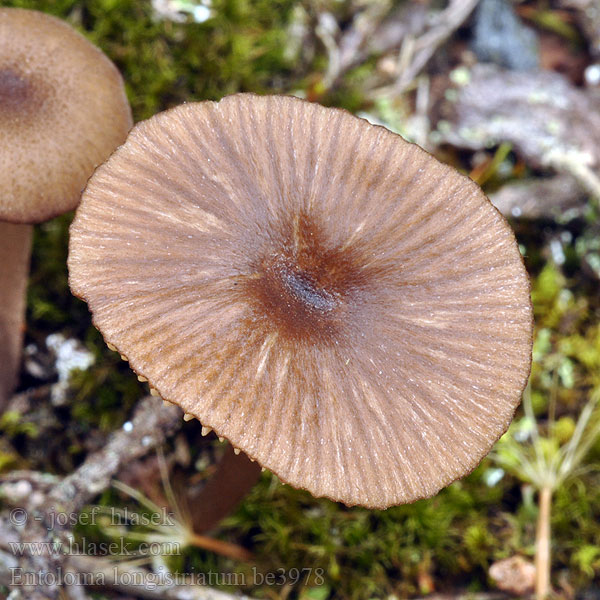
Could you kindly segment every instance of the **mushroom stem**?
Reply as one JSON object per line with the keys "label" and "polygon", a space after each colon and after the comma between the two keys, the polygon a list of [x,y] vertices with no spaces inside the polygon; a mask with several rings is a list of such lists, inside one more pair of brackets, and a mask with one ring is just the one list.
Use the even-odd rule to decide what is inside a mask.
{"label": "mushroom stem", "polygon": [[29,270],[32,233],[33,229],[31,225],[16,224],[0,222],[0,411],[4,410],[17,381],[23,340],[26,299],[26,292]]}
{"label": "mushroom stem", "polygon": [[260,464],[251,461],[244,453],[236,455],[232,446],[229,444],[217,468],[216,472],[199,492],[189,494],[188,498],[191,509],[191,514],[193,529],[198,535],[213,530],[221,520],[233,511],[242,499],[259,479],[261,471]]}
{"label": "mushroom stem", "polygon": [[539,491],[539,513],[537,525],[536,538],[535,564],[536,570],[536,600],[545,600],[548,596],[550,589],[550,521],[551,511],[552,491],[550,487],[546,486]]}

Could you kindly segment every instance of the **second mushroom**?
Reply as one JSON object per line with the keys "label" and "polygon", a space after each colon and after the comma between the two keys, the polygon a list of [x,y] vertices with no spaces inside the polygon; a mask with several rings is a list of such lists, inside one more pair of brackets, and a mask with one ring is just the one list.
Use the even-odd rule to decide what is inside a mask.
{"label": "second mushroom", "polygon": [[114,64],[95,46],[64,22],[52,16],[37,11],[0,7],[0,412],[4,409],[17,382],[24,329],[25,299],[29,268],[33,224],[40,223],[75,208],[90,173],[125,139],[132,124],[132,116],[121,76]]}

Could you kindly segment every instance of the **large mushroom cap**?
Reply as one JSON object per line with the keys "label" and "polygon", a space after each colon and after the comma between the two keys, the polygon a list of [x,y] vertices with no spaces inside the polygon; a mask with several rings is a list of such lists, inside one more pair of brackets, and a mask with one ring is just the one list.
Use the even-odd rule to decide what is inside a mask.
{"label": "large mushroom cap", "polygon": [[102,52],[69,26],[56,18],[39,12],[12,8],[0,8],[0,220],[21,223],[41,222],[75,207],[85,184],[94,167],[103,161],[125,138],[132,124],[131,114],[121,77],[116,68]]}
{"label": "large mushroom cap", "polygon": [[174,402],[290,484],[345,503],[382,508],[432,495],[445,485],[471,471],[509,425],[530,371],[532,316],[527,277],[511,228],[474,183],[398,136],[346,113],[288,97],[235,95],[216,103],[185,104],[136,125],[125,144],[92,176],[72,226],[69,265],[72,291],[89,303],[96,326],[165,399]]}

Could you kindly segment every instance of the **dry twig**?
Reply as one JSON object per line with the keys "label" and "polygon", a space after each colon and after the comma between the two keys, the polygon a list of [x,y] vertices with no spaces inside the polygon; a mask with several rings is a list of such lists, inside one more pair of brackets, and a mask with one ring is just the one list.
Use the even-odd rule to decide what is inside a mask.
{"label": "dry twig", "polygon": [[382,93],[401,93],[411,86],[413,82],[437,50],[467,19],[477,4],[479,0],[450,0],[449,5],[444,10],[428,15],[424,6],[418,3],[411,3],[405,5],[390,15],[388,2],[374,2],[354,17],[352,25],[343,32],[331,13],[320,13],[315,32],[325,47],[328,57],[328,66],[323,81],[324,88],[328,89],[336,85],[346,72],[363,63],[370,57],[400,51],[398,62],[398,79],[391,88],[383,88]]}
{"label": "dry twig", "polygon": [[536,178],[505,184],[497,191],[489,195],[490,199],[504,216],[528,219],[550,219],[554,220],[582,216],[586,207],[586,199],[575,179],[568,175],[564,174],[546,178]]}
{"label": "dry twig", "polygon": [[[135,567],[121,568],[109,560],[63,552],[69,546],[71,521],[65,524],[55,518],[58,513],[71,517],[78,514],[84,505],[109,486],[111,479],[124,464],[141,457],[153,449],[180,428],[182,423],[180,408],[159,406],[155,398],[148,397],[140,401],[134,412],[131,429],[115,432],[103,448],[89,457],[74,473],[60,481],[54,476],[28,471],[13,472],[0,478],[0,490],[5,500],[14,502],[0,513],[0,584],[8,586],[29,600],[57,600],[62,596],[74,600],[87,600],[85,585],[97,583],[100,577],[103,586],[141,598],[163,598],[169,600],[227,600],[233,597],[204,586],[161,583],[151,572]],[[137,581],[148,581],[150,585],[131,585],[132,573],[137,575]]]}
{"label": "dry twig", "polygon": [[[414,40],[409,37],[405,38],[401,54],[405,51],[403,58],[405,65],[400,72],[397,80],[392,89],[393,94],[401,94],[410,86],[438,49],[466,20],[477,5],[478,0],[451,0],[448,7],[432,17],[428,29]],[[404,50],[405,45],[409,45],[409,49]]]}
{"label": "dry twig", "polygon": [[113,434],[104,448],[89,457],[78,469],[55,486],[49,494],[49,500],[63,511],[68,513],[77,512],[93,498],[109,486],[111,479],[123,465],[144,455],[157,446],[163,443],[165,439],[179,429],[182,425],[181,410],[174,406],[167,407],[157,402],[156,398],[148,397],[138,403],[134,413],[131,430],[121,430]]}

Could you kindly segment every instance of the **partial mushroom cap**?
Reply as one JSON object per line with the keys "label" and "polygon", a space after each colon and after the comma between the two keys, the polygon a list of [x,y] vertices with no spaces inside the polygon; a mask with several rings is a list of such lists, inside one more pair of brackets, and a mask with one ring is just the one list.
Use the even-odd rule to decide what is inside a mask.
{"label": "partial mushroom cap", "polygon": [[112,63],[102,52],[64,22],[40,12],[11,8],[0,8],[0,220],[21,223],[41,222],[74,208],[90,174],[123,141],[132,125],[131,113],[120,74]]}
{"label": "partial mushroom cap", "polygon": [[434,495],[442,487],[470,472],[508,427],[530,372],[532,319],[528,278],[511,228],[473,182],[400,137],[347,113],[288,97],[239,95],[213,103],[185,104],[136,125],[126,142],[91,178],[71,229],[69,264],[71,290],[89,303],[95,325],[164,399],[177,404],[291,485],[351,505],[382,508]]}

